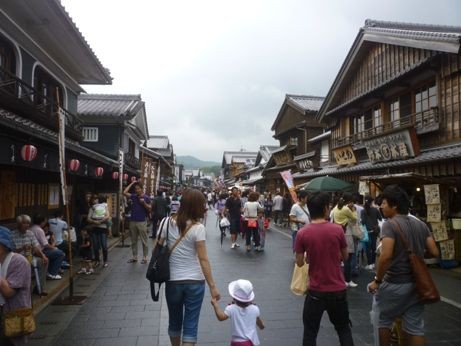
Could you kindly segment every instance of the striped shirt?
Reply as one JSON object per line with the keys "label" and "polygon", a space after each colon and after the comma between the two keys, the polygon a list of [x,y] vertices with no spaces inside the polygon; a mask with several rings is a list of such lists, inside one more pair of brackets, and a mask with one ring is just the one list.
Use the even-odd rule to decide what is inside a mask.
{"label": "striped shirt", "polygon": [[28,245],[34,248],[39,246],[39,244],[35,236],[32,231],[28,230],[24,233],[22,233],[18,230],[14,230],[11,232],[11,236],[14,250],[20,249],[19,253],[25,256],[29,255],[27,254],[26,254],[23,248],[23,247]]}

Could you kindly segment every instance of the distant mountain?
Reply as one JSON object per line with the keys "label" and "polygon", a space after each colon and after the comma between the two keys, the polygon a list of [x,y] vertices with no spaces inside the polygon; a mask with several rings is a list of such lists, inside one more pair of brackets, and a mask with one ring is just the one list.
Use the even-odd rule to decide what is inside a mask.
{"label": "distant mountain", "polygon": [[186,155],[187,156],[176,156],[176,160],[178,164],[183,164],[184,168],[187,169],[198,169],[206,167],[218,166],[222,166],[220,162],[207,161],[203,161],[195,157]]}

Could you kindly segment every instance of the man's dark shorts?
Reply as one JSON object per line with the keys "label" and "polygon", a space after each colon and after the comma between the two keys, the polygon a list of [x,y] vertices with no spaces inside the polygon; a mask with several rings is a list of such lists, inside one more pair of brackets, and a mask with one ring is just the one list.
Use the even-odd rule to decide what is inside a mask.
{"label": "man's dark shorts", "polygon": [[240,218],[231,218],[230,221],[230,233],[233,234],[239,234],[241,229],[241,225]]}

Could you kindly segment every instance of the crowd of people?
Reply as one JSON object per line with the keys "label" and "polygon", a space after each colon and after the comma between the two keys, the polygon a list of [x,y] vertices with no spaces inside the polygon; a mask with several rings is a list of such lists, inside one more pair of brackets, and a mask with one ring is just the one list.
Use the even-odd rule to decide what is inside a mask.
{"label": "crowd of people", "polygon": [[[354,271],[358,269],[357,261],[365,252],[368,263],[365,268],[376,271],[374,280],[368,284],[367,289],[373,295],[373,303],[375,338],[375,345],[391,345],[391,329],[396,318],[402,319],[401,334],[407,345],[424,345],[424,303],[419,298],[415,290],[414,278],[405,246],[404,237],[414,253],[423,259],[425,253],[435,257],[440,254],[427,225],[409,213],[410,200],[406,192],[396,185],[386,187],[375,205],[371,196],[366,196],[364,207],[360,202],[360,197],[346,194],[332,196],[324,192],[315,192],[307,197],[307,206],[310,216],[310,222],[299,230],[295,239],[296,264],[301,267],[309,263],[309,287],[304,304],[303,315],[304,332],[303,345],[315,345],[322,315],[326,311],[338,335],[340,345],[353,345],[347,298],[347,288],[354,288],[358,286],[352,279]],[[361,224],[368,237],[368,242],[360,244],[362,237],[358,237],[352,228]],[[381,219],[386,219],[380,228]]]}
{"label": "crowd of people", "polygon": [[[0,301],[3,306],[2,313],[21,308],[32,308],[32,294],[36,294],[41,297],[48,295],[47,289],[47,280],[62,280],[64,271],[70,267],[71,258],[76,259],[73,254],[78,253],[82,260],[81,267],[78,274],[93,274],[94,268],[100,266],[100,251],[103,259],[102,268],[108,268],[107,236],[111,234],[111,219],[105,197],[85,192],[85,197],[79,201],[78,214],[75,221],[77,228],[71,227],[65,219],[61,210],[56,210],[50,217],[40,214],[35,214],[31,217],[25,214],[19,215],[16,219],[16,227],[10,229],[0,226],[0,262],[2,269],[0,277]],[[18,337],[7,339],[0,336],[0,345],[20,345],[27,341],[25,337]]]}
{"label": "crowd of people", "polygon": [[[426,224],[409,214],[409,197],[398,185],[386,188],[376,201],[370,197],[350,194],[298,191],[296,204],[277,192],[273,199],[271,194],[252,191],[240,191],[236,186],[229,191],[202,191],[195,189],[186,189],[172,196],[166,196],[159,191],[155,197],[146,196],[140,182],[133,182],[125,188],[124,193],[130,207],[126,212],[131,236],[132,256],[127,263],[138,263],[138,241],[142,246],[142,264],[147,263],[149,254],[148,233],[154,239],[154,245],[166,243],[170,250],[170,279],[166,284],[165,291],[169,314],[168,332],[172,345],[193,345],[197,343],[198,323],[206,285],[210,289],[211,303],[218,320],[223,321],[230,318],[232,327],[231,345],[260,345],[256,328],[264,329],[259,308],[252,303],[254,299],[253,285],[246,279],[233,280],[228,287],[233,302],[223,310],[219,302],[221,296],[213,277],[211,265],[207,255],[204,221],[208,210],[216,212],[221,232],[230,231],[232,249],[239,249],[239,234],[244,238],[246,251],[264,251],[265,232],[271,219],[274,225],[290,227],[296,265],[309,264],[309,289],[306,294],[303,312],[304,335],[302,345],[315,345],[322,315],[326,310],[335,327],[341,345],[353,345],[346,290],[359,286],[353,279],[364,268],[374,271],[376,276],[366,289],[373,294],[373,308],[379,317],[375,320],[376,337],[380,345],[389,345],[391,325],[396,317],[402,318],[402,330],[411,345],[424,344],[423,305],[415,294],[411,269],[403,243],[395,227],[403,232],[414,252],[421,256],[426,252],[433,256],[438,256],[438,250]],[[30,307],[32,273],[35,278],[35,293],[45,295],[46,279],[59,280],[69,261],[69,243],[78,249],[83,262],[79,274],[91,275],[97,266],[108,267],[107,237],[111,234],[111,219],[105,197],[87,193],[79,207],[78,230],[74,239],[61,211],[56,211],[51,219],[38,214],[31,218],[27,215],[18,216],[16,229],[10,230],[0,226],[0,297],[5,311],[19,307]],[[12,344],[22,344],[24,337],[6,341]],[[359,237],[353,228],[360,227],[364,233]]]}

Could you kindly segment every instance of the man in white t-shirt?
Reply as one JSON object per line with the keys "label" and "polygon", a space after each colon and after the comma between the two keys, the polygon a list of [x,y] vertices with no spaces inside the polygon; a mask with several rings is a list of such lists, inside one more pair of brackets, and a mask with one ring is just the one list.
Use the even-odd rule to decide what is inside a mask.
{"label": "man in white t-shirt", "polygon": [[280,225],[282,220],[283,204],[283,198],[279,190],[276,195],[273,199],[273,206],[272,208],[274,212],[274,222],[276,225]]}
{"label": "man in white t-shirt", "polygon": [[[54,218],[48,220],[49,227],[49,231],[54,235],[56,247],[65,253],[68,259],[68,245],[67,240],[63,240],[63,232],[68,230],[68,225],[66,221],[62,220],[63,214],[61,210],[59,210],[54,213]],[[67,262],[63,260],[63,264],[67,266]]]}
{"label": "man in white t-shirt", "polygon": [[292,234],[293,248],[294,250],[294,246],[298,230],[310,223],[310,214],[307,205],[308,194],[306,190],[302,190],[297,193],[298,198],[298,202],[293,205],[289,215]]}

